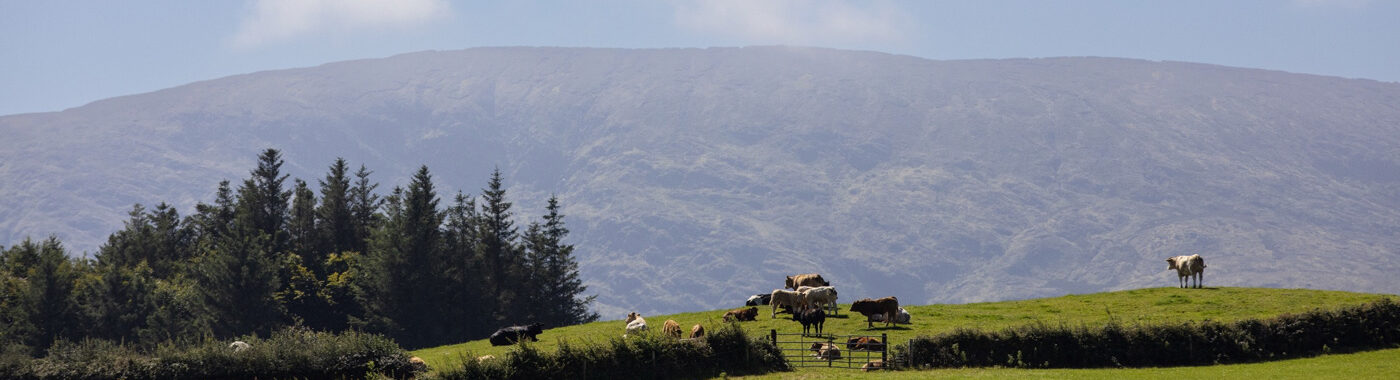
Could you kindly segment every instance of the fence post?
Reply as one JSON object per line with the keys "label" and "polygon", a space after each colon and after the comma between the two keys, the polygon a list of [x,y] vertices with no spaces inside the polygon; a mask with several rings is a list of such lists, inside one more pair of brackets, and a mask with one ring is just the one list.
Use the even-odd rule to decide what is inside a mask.
{"label": "fence post", "polygon": [[770,340],[776,347],[778,344],[776,332],[776,329],[770,329]]}
{"label": "fence post", "polygon": [[882,332],[881,339],[882,344],[881,357],[881,361],[884,369],[889,369],[893,365],[888,360],[887,355],[890,344],[888,339],[887,334]]}

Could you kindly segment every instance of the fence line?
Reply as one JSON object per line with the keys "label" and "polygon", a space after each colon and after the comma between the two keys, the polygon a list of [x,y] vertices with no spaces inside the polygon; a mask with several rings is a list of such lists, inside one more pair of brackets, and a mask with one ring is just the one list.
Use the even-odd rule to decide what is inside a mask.
{"label": "fence line", "polygon": [[[884,364],[880,369],[892,369],[892,364],[889,360],[889,349],[890,345],[887,334],[883,333],[878,336],[866,335],[836,335],[832,334],[818,335],[807,335],[800,333],[778,333],[774,328],[769,335],[770,339],[793,367],[821,367],[855,369],[862,369],[865,364],[877,360]],[[880,342],[875,350],[866,349],[856,350],[846,344],[851,338],[876,338]],[[815,344],[833,344],[841,353],[839,358],[821,358],[811,345]]]}

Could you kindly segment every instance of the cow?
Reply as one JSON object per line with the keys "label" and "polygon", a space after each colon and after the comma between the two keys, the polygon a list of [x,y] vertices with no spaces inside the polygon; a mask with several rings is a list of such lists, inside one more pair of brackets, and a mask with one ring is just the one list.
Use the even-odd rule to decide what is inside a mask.
{"label": "cow", "polygon": [[501,328],[492,334],[489,339],[490,343],[494,346],[502,346],[515,344],[526,338],[532,341],[538,341],[537,336],[542,333],[542,324],[537,323],[526,326],[513,326]]}
{"label": "cow", "polygon": [[776,318],[777,309],[781,306],[786,306],[791,307],[794,312],[805,304],[805,300],[802,293],[787,290],[777,289],[771,293],[770,305],[772,309],[771,317]]}
{"label": "cow", "polygon": [[1169,265],[1168,270],[1176,269],[1179,279],[1179,286],[1182,288],[1188,288],[1193,277],[1196,281],[1195,288],[1201,288],[1203,279],[1203,273],[1206,266],[1203,258],[1198,254],[1194,254],[1189,256],[1177,256],[1166,259]]}
{"label": "cow", "polygon": [[682,334],[680,326],[676,321],[668,319],[664,322],[662,331],[664,335],[677,339],[679,339]]}
{"label": "cow", "polygon": [[798,274],[800,275],[786,276],[786,282],[785,289],[791,289],[795,290],[802,286],[811,286],[815,287],[824,286],[828,286],[831,284],[823,279],[820,274]]}
{"label": "cow", "polygon": [[879,370],[884,369],[885,365],[884,360],[874,360],[866,363],[861,367],[862,371],[868,372],[874,370]]}
{"label": "cow", "polygon": [[830,306],[835,310],[838,295],[836,289],[830,286],[812,287],[804,286],[799,288],[798,292],[802,293],[804,303],[808,305],[821,306]]}
{"label": "cow", "polygon": [[639,313],[634,312],[630,312],[625,321],[626,324],[624,338],[630,334],[634,334],[646,331],[648,330],[647,322],[645,320]]}
{"label": "cow", "polygon": [[743,308],[731,310],[725,313],[722,319],[727,322],[756,321],[757,309],[756,307],[750,307],[748,308]]}
{"label": "cow", "polygon": [[771,294],[765,293],[763,294],[757,294],[750,297],[745,301],[745,306],[755,306],[768,305],[770,302]]}
{"label": "cow", "polygon": [[[689,337],[689,339],[697,339],[705,337],[705,331],[702,325],[697,324],[692,327]],[[755,313],[756,315],[756,308]]]}
{"label": "cow", "polygon": [[813,356],[821,359],[831,361],[836,360],[841,358],[841,354],[838,346],[832,343],[822,342],[816,342],[811,345],[810,350],[816,353]]}
{"label": "cow", "polygon": [[814,332],[814,335],[821,335],[826,317],[824,312],[821,308],[813,307],[807,307],[798,311],[793,314],[793,320],[799,322],[803,327],[803,336],[809,335],[809,332]]}
{"label": "cow", "polygon": [[[895,320],[895,324],[907,324],[911,323],[911,314],[901,307],[898,310]],[[870,318],[873,322],[884,322],[884,318],[883,314],[871,315]]]}
{"label": "cow", "polygon": [[869,351],[879,351],[883,348],[883,344],[879,339],[872,337],[853,337],[848,339],[846,345],[848,349],[854,351],[858,350]]}
{"label": "cow", "polygon": [[889,327],[893,322],[899,308],[897,297],[890,296],[874,300],[867,298],[855,301],[851,306],[850,311],[855,312],[859,312],[867,317],[868,328],[873,328],[873,321],[871,317],[878,314],[883,314],[886,327]]}

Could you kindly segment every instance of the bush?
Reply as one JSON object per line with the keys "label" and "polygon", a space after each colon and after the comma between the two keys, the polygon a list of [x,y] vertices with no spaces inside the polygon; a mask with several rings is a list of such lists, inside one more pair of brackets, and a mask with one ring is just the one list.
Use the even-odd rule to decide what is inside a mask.
{"label": "bush", "polygon": [[269,338],[247,337],[240,339],[250,344],[249,349],[236,353],[228,347],[229,342],[208,340],[200,344],[180,347],[169,345],[156,348],[152,354],[142,354],[126,346],[102,340],[87,340],[75,343],[57,342],[49,351],[46,357],[11,366],[0,367],[0,378],[12,379],[189,379],[304,378],[364,378],[371,374],[408,379],[427,370],[421,366],[410,363],[408,354],[390,339],[378,335],[349,332],[335,334],[292,328],[276,332]]}
{"label": "bush", "polygon": [[625,338],[610,338],[606,343],[577,346],[563,341],[554,353],[543,352],[528,343],[522,344],[503,357],[484,361],[469,356],[461,358],[461,366],[440,371],[437,376],[443,379],[496,379],[571,378],[597,379],[634,378],[672,378],[683,377],[702,378],[715,377],[722,373],[733,374],[761,373],[788,370],[789,366],[775,345],[765,339],[748,337],[742,329],[733,325],[726,325],[700,340],[678,340],[659,334],[643,334]]}
{"label": "bush", "polygon": [[1340,350],[1357,350],[1393,347],[1400,343],[1400,305],[1387,297],[1377,302],[1330,311],[1321,310],[1302,314],[1289,314],[1269,319],[1219,323],[1209,321],[1169,325],[1127,326],[1114,322],[1099,328],[1031,325],[990,332],[968,329],[959,329],[932,337],[919,337],[894,348],[894,354],[916,367],[967,367],[998,366],[1024,368],[1078,368],[1200,365],[1249,362],[1314,355]]}

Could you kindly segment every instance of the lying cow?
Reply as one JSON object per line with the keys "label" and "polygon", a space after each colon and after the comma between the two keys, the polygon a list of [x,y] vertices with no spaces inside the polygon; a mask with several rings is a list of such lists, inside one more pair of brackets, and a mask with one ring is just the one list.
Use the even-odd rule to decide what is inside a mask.
{"label": "lying cow", "polygon": [[1177,256],[1166,259],[1169,265],[1169,270],[1176,269],[1179,277],[1179,287],[1184,288],[1188,287],[1193,276],[1196,281],[1195,288],[1200,288],[1203,278],[1203,273],[1206,266],[1203,258],[1198,254],[1194,254],[1189,256]]}
{"label": "lying cow", "polygon": [[645,320],[639,313],[634,312],[630,312],[625,321],[626,324],[624,337],[629,335],[643,332],[648,330],[647,322]]}
{"label": "lying cow", "polygon": [[[911,323],[911,315],[904,308],[900,307],[896,316],[895,321],[896,324],[907,324]],[[884,322],[884,314],[878,314],[868,317],[874,322]]]}
{"label": "lying cow", "polygon": [[795,290],[802,286],[807,286],[818,287],[831,285],[819,274],[798,274],[800,275],[786,276],[785,289],[791,289]]}
{"label": "lying cow", "polygon": [[867,317],[868,328],[873,328],[872,315],[883,314],[886,327],[889,327],[893,322],[899,308],[897,297],[890,296],[874,300],[867,298],[855,301],[851,306],[850,311],[855,312],[859,312]]}
{"label": "lying cow", "polygon": [[870,337],[853,337],[848,339],[846,346],[850,350],[854,351],[858,350],[867,351],[880,351],[883,347],[883,343],[878,338]]}
{"label": "lying cow", "polygon": [[831,343],[821,342],[817,342],[812,344],[810,350],[814,352],[814,356],[821,359],[830,361],[841,359],[841,353],[837,345]]}
{"label": "lying cow", "polygon": [[750,297],[745,301],[745,306],[754,306],[769,305],[771,298],[771,294],[766,293],[764,294],[757,294]]}
{"label": "lying cow", "polygon": [[526,326],[513,326],[501,328],[492,334],[489,339],[490,343],[494,346],[501,346],[515,344],[526,338],[532,341],[538,341],[537,335],[542,334],[542,324],[537,323]]}
{"label": "lying cow", "polygon": [[751,307],[745,308],[731,310],[725,313],[722,319],[726,322],[747,321],[756,321],[757,309],[756,307]]}

